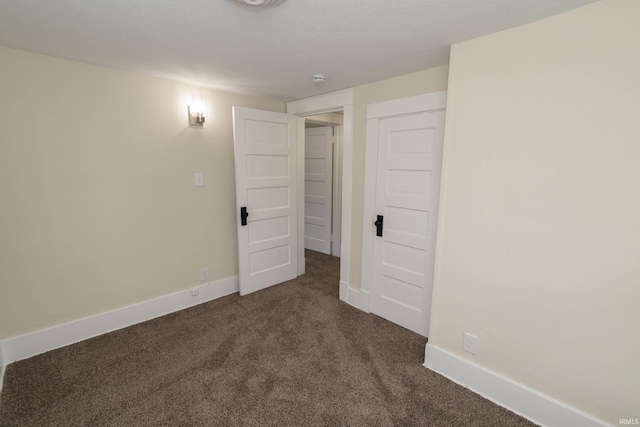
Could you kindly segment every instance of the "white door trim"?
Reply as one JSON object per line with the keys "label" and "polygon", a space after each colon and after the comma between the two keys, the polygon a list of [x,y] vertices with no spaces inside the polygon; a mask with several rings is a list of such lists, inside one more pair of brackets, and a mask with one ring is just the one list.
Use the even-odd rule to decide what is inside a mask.
{"label": "white door trim", "polygon": [[[346,302],[349,288],[351,225],[352,217],[351,213],[353,138],[354,116],[354,107],[355,91],[353,87],[343,90],[294,101],[287,102],[287,112],[302,117],[332,111],[343,110],[343,126],[342,179],[342,213],[341,236],[340,289],[340,299]],[[304,150],[304,138],[298,137],[298,174],[299,188],[305,184],[299,180],[304,179],[304,157],[300,162],[300,152]],[[298,244],[299,263],[302,259],[302,269],[298,269],[300,275],[304,273],[304,244],[302,240],[302,245]],[[299,215],[303,215],[304,205],[300,203],[303,198],[298,198]],[[304,233],[299,231],[298,237],[304,240]],[[304,120],[302,120],[302,129],[304,129]]]}
{"label": "white door trim", "polygon": [[334,143],[333,198],[333,205],[332,226],[333,232],[332,251],[332,255],[340,257],[341,255],[340,248],[342,219],[341,221],[342,209],[342,152],[343,140],[342,136],[343,130],[343,125],[334,126],[334,135],[335,133]]}
{"label": "white door trim", "polygon": [[367,120],[377,118],[396,116],[436,110],[446,108],[447,90],[425,94],[403,98],[371,104],[367,105]]}
{"label": "white door trim", "polygon": [[297,126],[297,154],[298,158],[296,163],[298,176],[297,189],[297,198],[298,202],[297,209],[297,214],[299,219],[297,226],[298,248],[297,258],[298,262],[298,276],[303,275],[305,271],[304,240],[304,218],[305,214],[304,205],[304,188],[305,160],[304,156],[305,138],[305,119],[299,115]]}
{"label": "white door trim", "polygon": [[368,220],[374,217],[378,149],[377,144],[371,144],[376,139],[369,136],[378,134],[379,120],[380,118],[445,109],[446,103],[447,90],[437,92],[371,104],[367,106],[366,154],[365,159],[365,178],[363,224],[362,261],[362,274],[360,302],[360,308],[366,312],[370,312],[371,308],[369,295],[371,290],[373,243],[373,221]]}

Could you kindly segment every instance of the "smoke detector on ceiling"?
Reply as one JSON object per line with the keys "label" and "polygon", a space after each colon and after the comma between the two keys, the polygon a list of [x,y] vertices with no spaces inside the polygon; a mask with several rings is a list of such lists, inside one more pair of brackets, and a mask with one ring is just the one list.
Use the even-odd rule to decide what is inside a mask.
{"label": "smoke detector on ceiling", "polygon": [[313,82],[316,83],[323,83],[325,82],[325,78],[324,75],[315,75],[313,78]]}
{"label": "smoke detector on ceiling", "polygon": [[260,7],[268,7],[275,6],[284,2],[286,0],[231,0],[237,3],[245,6]]}

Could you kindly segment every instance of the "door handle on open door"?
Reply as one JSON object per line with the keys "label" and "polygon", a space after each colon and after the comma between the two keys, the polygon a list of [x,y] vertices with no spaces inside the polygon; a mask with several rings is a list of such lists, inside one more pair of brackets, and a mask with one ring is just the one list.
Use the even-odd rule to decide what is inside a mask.
{"label": "door handle on open door", "polygon": [[247,218],[249,215],[246,207],[241,207],[240,212],[241,222],[241,226],[243,226],[247,225]]}
{"label": "door handle on open door", "polygon": [[383,235],[383,216],[381,215],[377,215],[377,219],[374,223],[374,224],[376,227],[376,235],[380,237]]}

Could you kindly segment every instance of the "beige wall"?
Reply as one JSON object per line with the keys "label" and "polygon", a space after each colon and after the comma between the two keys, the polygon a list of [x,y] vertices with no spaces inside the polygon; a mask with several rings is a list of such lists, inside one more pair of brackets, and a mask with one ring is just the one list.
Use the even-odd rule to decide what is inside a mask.
{"label": "beige wall", "polygon": [[[640,3],[636,0],[605,0],[544,20],[456,45],[452,48],[434,298],[429,343],[616,425],[619,418],[640,418],[640,155]],[[464,330],[478,336],[478,353],[474,356],[460,350]]]}
{"label": "beige wall", "polygon": [[349,285],[356,289],[361,289],[362,249],[362,227],[363,213],[366,134],[366,112],[368,104],[439,91],[447,90],[448,72],[448,66],[441,66],[410,74],[361,86],[355,87],[354,127],[352,201],[352,220]]}
{"label": "beige wall", "polygon": [[[147,76],[72,62],[0,47],[0,318],[0,340],[185,289],[200,283],[199,271],[208,265],[211,281],[237,275],[237,259],[231,106],[236,105],[284,112],[285,103],[214,91]],[[191,97],[201,91],[208,99],[209,115],[204,128],[188,127],[186,107]],[[205,187],[194,188],[194,172],[204,172]]]}
{"label": "beige wall", "polygon": [[[210,267],[212,281],[237,274],[237,259],[231,106],[236,105],[283,112],[286,106],[282,102],[215,91],[142,75],[98,67],[0,47],[0,61],[7,66],[0,82],[2,98],[0,105],[0,202],[3,214],[0,218],[2,268],[0,272],[0,339],[12,337],[199,285],[199,268]],[[443,66],[355,88],[354,179],[351,286],[360,287],[366,115],[367,104],[446,89],[448,68]],[[206,96],[210,113],[204,128],[188,127],[185,107],[194,96]],[[204,172],[205,188],[193,187],[193,173]]]}

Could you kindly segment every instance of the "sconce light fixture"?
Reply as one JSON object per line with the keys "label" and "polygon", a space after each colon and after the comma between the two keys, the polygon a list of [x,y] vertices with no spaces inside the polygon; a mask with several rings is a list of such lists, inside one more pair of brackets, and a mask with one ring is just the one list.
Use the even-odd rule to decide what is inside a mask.
{"label": "sconce light fixture", "polygon": [[193,108],[193,110],[191,106],[188,106],[188,110],[189,124],[192,125],[203,126],[203,125],[205,121],[205,117],[204,113],[201,109],[197,108]]}

